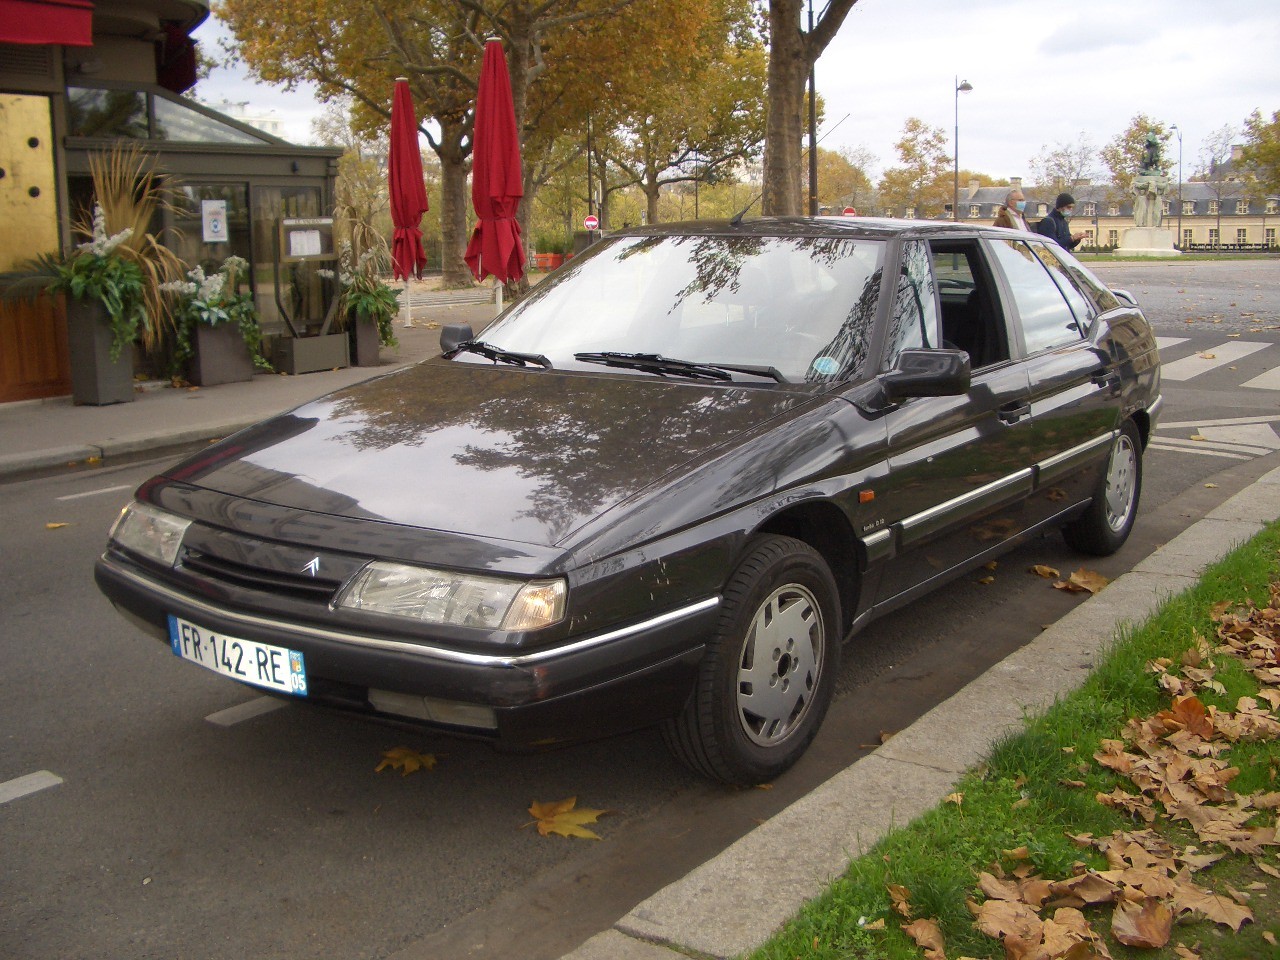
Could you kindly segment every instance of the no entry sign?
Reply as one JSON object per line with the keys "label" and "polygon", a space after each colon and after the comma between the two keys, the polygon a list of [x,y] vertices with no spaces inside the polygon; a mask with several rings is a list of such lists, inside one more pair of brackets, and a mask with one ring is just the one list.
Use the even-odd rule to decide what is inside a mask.
{"label": "no entry sign", "polygon": [[851,206],[846,206],[842,212],[844,216],[856,216],[857,212],[855,208]]}
{"label": "no entry sign", "polygon": [[589,213],[583,220],[584,228],[588,231],[596,231],[599,227],[599,220],[597,216]]}

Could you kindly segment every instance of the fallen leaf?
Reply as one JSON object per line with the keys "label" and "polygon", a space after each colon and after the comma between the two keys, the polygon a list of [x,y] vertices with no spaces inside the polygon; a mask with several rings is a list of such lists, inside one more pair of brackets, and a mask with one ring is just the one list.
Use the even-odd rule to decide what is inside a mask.
{"label": "fallen leaf", "polygon": [[1081,568],[1072,573],[1067,579],[1058,581],[1053,584],[1054,588],[1070,592],[1086,592],[1094,594],[1100,591],[1110,582],[1108,578],[1095,571]]}
{"label": "fallen leaf", "polygon": [[869,930],[883,930],[885,927],[885,922],[884,918],[878,918],[877,920],[866,923],[862,925],[862,929]]}
{"label": "fallen leaf", "polygon": [[1236,903],[1229,898],[1208,890],[1188,881],[1180,880],[1175,883],[1175,892],[1172,902],[1173,909],[1180,915],[1187,912],[1196,913],[1212,921],[1229,927],[1237,932],[1244,923],[1253,920],[1253,913],[1248,907]]}
{"label": "fallen leaf", "polygon": [[533,802],[527,811],[536,819],[532,823],[536,824],[538,832],[543,837],[555,834],[566,837],[600,840],[601,838],[593,831],[586,829],[585,825],[597,822],[598,818],[610,811],[585,808],[575,809],[577,797],[571,797],[564,800],[545,803]]}
{"label": "fallen leaf", "polygon": [[987,585],[995,581],[995,577],[991,575],[987,575],[978,579],[976,582],[982,585]]}
{"label": "fallen leaf", "polygon": [[1277,937],[1270,931],[1264,931],[1261,935],[1264,940],[1269,944],[1273,946],[1277,946]]}
{"label": "fallen leaf", "polygon": [[436,755],[420,753],[409,748],[397,747],[383,753],[383,758],[374,771],[379,772],[387,768],[398,769],[402,771],[402,775],[406,776],[421,769],[430,771],[436,766],[438,759]]}
{"label": "fallen leaf", "polygon": [[893,909],[906,919],[911,919],[912,909],[910,902],[910,892],[906,887],[895,884],[887,884],[886,888],[892,901]]}
{"label": "fallen leaf", "polygon": [[1200,954],[1182,944],[1177,944],[1175,947],[1175,954],[1179,960],[1203,960]]}
{"label": "fallen leaf", "polygon": [[1215,483],[1205,483],[1203,487],[1210,489],[1215,489],[1219,486]]}
{"label": "fallen leaf", "polygon": [[964,794],[961,792],[955,792],[947,795],[944,799],[944,803],[950,803],[954,804],[958,807],[962,805],[964,798]]}
{"label": "fallen leaf", "polygon": [[998,939],[1009,936],[1015,936],[1025,940],[1036,939],[1038,942],[1043,926],[1043,921],[1029,905],[1020,902],[1000,900],[986,900],[979,908],[975,921],[980,931],[990,937]]}
{"label": "fallen leaf", "polygon": [[1054,567],[1042,564],[1037,564],[1029,567],[1029,572],[1046,579],[1056,579],[1061,576],[1060,571]]}
{"label": "fallen leaf", "polygon": [[1216,359],[1216,354],[1206,352],[1206,353],[1199,354],[1201,358],[1208,360]]}
{"label": "fallen leaf", "polygon": [[944,939],[936,921],[931,919],[918,919],[911,923],[900,925],[904,933],[908,936],[923,950],[926,960],[946,960]]}
{"label": "fallen leaf", "polygon": [[48,530],[57,530],[69,526],[70,522],[47,522],[44,527]]}
{"label": "fallen leaf", "polygon": [[1112,920],[1112,934],[1121,943],[1127,946],[1152,949],[1162,947],[1168,942],[1171,932],[1173,915],[1169,908],[1156,899],[1148,897],[1139,902],[1123,899],[1117,902]]}
{"label": "fallen leaf", "polygon": [[1189,437],[1190,440],[1195,441],[1205,441],[1207,438],[1202,435],[1198,434],[1194,434]]}

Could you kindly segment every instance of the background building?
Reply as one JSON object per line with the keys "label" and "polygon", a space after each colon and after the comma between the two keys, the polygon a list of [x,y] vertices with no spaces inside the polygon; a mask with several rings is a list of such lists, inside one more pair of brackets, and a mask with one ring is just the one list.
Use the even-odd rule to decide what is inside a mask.
{"label": "background building", "polygon": [[[71,225],[93,203],[88,157],[122,140],[141,143],[178,190],[177,209],[164,212],[152,226],[187,263],[215,266],[232,253],[253,264],[253,291],[268,336],[281,328],[273,291],[276,220],[286,216],[321,216],[331,212],[339,148],[297,146],[182,96],[196,81],[196,52],[189,32],[209,15],[207,0],[0,0],[0,273],[15,270],[37,253],[69,250],[74,242]],[[44,299],[37,305],[0,302],[0,402],[69,393],[66,330],[61,304]],[[226,201],[228,234],[225,242],[203,242],[201,201]]]}

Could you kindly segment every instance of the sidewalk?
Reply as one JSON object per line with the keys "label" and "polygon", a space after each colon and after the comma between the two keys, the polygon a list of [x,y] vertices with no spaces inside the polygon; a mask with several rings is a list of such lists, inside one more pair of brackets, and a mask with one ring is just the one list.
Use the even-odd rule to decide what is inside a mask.
{"label": "sidewalk", "polygon": [[1021,648],[867,756],[859,760],[689,874],[650,897],[562,960],[679,960],[686,957],[739,958],[760,946],[809,900],[821,894],[854,858],[864,853],[889,832],[939,805],[964,773],[983,761],[1002,736],[1021,729],[1025,714],[1041,711],[1083,683],[1122,625],[1142,623],[1167,598],[1194,585],[1205,568],[1280,516],[1280,469],[1275,469],[1233,496]]}
{"label": "sidewalk", "polygon": [[426,324],[471,323],[478,331],[493,317],[493,305],[414,307],[415,327],[395,326],[400,348],[381,350],[381,367],[354,367],[301,375],[257,374],[252,381],[195,389],[162,387],[140,391],[134,402],[98,407],[73,405],[69,397],[0,404],[0,479],[96,458],[104,460],[218,438],[333,391],[439,354],[439,330],[426,328]]}

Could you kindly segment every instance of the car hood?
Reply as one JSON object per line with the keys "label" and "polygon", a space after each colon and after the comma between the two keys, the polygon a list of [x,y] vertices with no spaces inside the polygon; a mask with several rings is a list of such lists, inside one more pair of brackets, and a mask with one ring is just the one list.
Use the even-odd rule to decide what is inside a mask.
{"label": "car hood", "polygon": [[814,398],[810,390],[691,382],[625,374],[568,373],[434,360],[332,394],[236,434],[166,473],[169,477],[218,492],[311,512],[377,520],[468,535],[546,545],[556,544],[589,520],[719,445]]}

